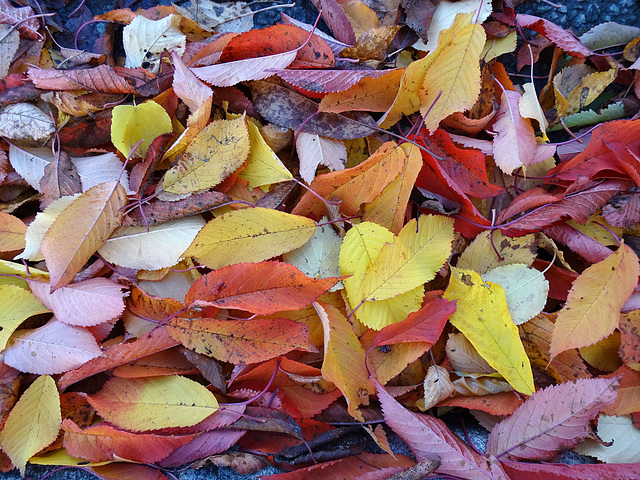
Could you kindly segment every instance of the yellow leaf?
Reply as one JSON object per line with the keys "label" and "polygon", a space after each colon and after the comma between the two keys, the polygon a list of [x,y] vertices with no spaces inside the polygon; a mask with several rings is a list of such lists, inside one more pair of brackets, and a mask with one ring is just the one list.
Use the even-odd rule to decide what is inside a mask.
{"label": "yellow leaf", "polygon": [[344,395],[348,405],[348,411],[352,416],[360,421],[364,420],[358,409],[359,404],[369,405],[368,396],[376,391],[365,366],[365,352],[351,325],[338,309],[329,304],[314,302],[314,306],[321,320],[324,331],[324,357],[322,369],[322,374],[325,379],[334,383]]}
{"label": "yellow leaf", "polygon": [[141,140],[143,141],[134,153],[136,157],[144,157],[152,141],[159,135],[172,132],[172,122],[165,109],[154,101],[148,101],[140,105],[121,105],[114,107],[112,115],[111,134],[112,144],[127,158],[135,145]]}
{"label": "yellow leaf", "polygon": [[18,286],[12,285],[0,285],[0,351],[5,348],[8,340],[15,330],[23,321],[32,316],[48,312],[49,310],[30,292]]}
{"label": "yellow leaf", "polygon": [[28,286],[27,282],[17,277],[33,277],[42,276],[46,278],[50,277],[48,272],[31,267],[27,268],[25,265],[0,259],[0,274],[8,274],[13,276],[0,275],[0,285],[16,285],[28,290]]}
{"label": "yellow leaf", "polygon": [[348,20],[351,24],[356,37],[358,37],[371,28],[378,26],[379,21],[376,12],[369,7],[361,0],[339,0],[338,2],[344,11]]}
{"label": "yellow leaf", "polygon": [[453,220],[444,216],[422,215],[417,222],[414,218],[403,228],[393,244],[388,244],[383,247],[377,259],[367,271],[362,281],[363,298],[367,301],[383,300],[410,291],[434,278],[435,274],[447,261],[451,253],[451,244],[453,240]]}
{"label": "yellow leaf", "polygon": [[250,144],[250,152],[248,156],[246,167],[238,174],[239,178],[247,181],[249,188],[262,187],[265,192],[268,191],[268,186],[275,183],[291,180],[294,177],[284,165],[276,154],[265,141],[258,128],[251,120],[247,122]]}
{"label": "yellow leaf", "polygon": [[114,181],[99,184],[91,188],[75,200],[57,217],[43,238],[40,250],[45,259],[51,278],[51,287],[52,291],[69,283],[82,268],[92,255],[99,249],[119,225],[123,216],[122,209],[127,203],[126,193],[122,185]]}
{"label": "yellow leaf", "polygon": [[626,245],[622,245],[617,251],[601,261],[588,267],[574,282],[568,295],[566,304],[558,314],[553,332],[550,348],[551,359],[563,351],[573,348],[585,347],[594,344],[612,333],[619,323],[620,310],[631,294],[636,285],[640,269],[637,255]]}
{"label": "yellow leaf", "polygon": [[22,395],[20,399],[9,413],[0,436],[0,445],[20,472],[24,476],[26,464],[29,458],[50,444],[57,438],[62,420],[60,406],[60,398],[55,382],[51,376],[45,375],[37,378]]}
{"label": "yellow leaf", "polygon": [[193,192],[210,188],[219,184],[241,166],[246,160],[249,154],[250,142],[245,116],[232,120],[217,120],[204,127],[191,142],[173,167],[165,174],[163,184],[165,191],[172,193],[181,194]]}
{"label": "yellow leaf", "polygon": [[68,455],[65,449],[62,448],[36,456],[29,459],[29,463],[33,465],[61,466],[85,467],[90,466],[99,466],[111,463],[113,461],[89,462],[83,458],[78,458]]}
{"label": "yellow leaf", "polygon": [[508,33],[506,37],[502,38],[488,38],[480,55],[483,61],[487,63],[496,58],[504,54],[514,52],[517,46],[517,31],[513,30]]}
{"label": "yellow leaf", "polygon": [[131,379],[115,377],[106,382],[103,388],[97,393],[86,397],[102,418],[120,427],[132,431],[142,431],[166,428],[191,426],[200,422],[219,409],[216,397],[202,385],[190,379],[176,375],[168,376]]}
{"label": "yellow leaf", "polygon": [[376,223],[390,229],[393,233],[398,234],[404,223],[406,210],[410,195],[416,180],[422,168],[423,160],[418,148],[410,143],[404,143],[399,147],[405,152],[407,159],[399,175],[369,204],[365,206],[362,220]]}
{"label": "yellow leaf", "polygon": [[609,373],[618,369],[623,364],[618,354],[621,343],[621,337],[620,332],[614,331],[611,335],[590,346],[579,348],[580,355],[587,363],[601,371]]}
{"label": "yellow leaf", "polygon": [[541,107],[536,93],[534,83],[527,83],[523,85],[524,92],[518,103],[520,115],[525,118],[535,119],[537,121],[542,132],[542,137],[545,141],[549,141],[546,134],[546,130],[549,126],[548,122]]}
{"label": "yellow leaf", "polygon": [[525,264],[528,268],[532,265],[536,255],[536,240],[533,234],[519,237],[507,237],[498,230],[481,232],[463,252],[460,256],[456,265],[460,269],[474,270],[481,275],[499,266],[515,264]]}
{"label": "yellow leaf", "polygon": [[435,58],[426,73],[423,83],[423,88],[420,92],[420,110],[425,119],[425,127],[432,132],[436,130],[441,120],[453,113],[465,111],[473,106],[479,96],[481,83],[479,61],[486,37],[483,27],[477,24],[469,24],[470,15],[458,14],[453,26],[449,30],[454,30],[455,34],[450,44],[438,51],[434,52]]}
{"label": "yellow leaf", "polygon": [[503,288],[499,285],[483,281],[478,273],[471,270],[464,270],[452,267],[450,283],[445,292],[444,298],[452,301],[457,300],[456,311],[449,319],[452,325],[462,332],[485,360],[494,368],[518,391],[530,396],[535,390],[531,366],[519,336],[518,327],[511,321]]}
{"label": "yellow leaf", "polygon": [[[377,301],[366,301],[355,310],[356,317],[365,325],[375,330],[379,330],[389,325],[406,319],[408,315],[419,310],[422,305],[425,289],[422,284],[414,289],[391,298]],[[352,308],[356,307],[362,299],[359,300]]]}
{"label": "yellow leaf", "polygon": [[214,269],[240,262],[260,262],[300,247],[309,240],[315,231],[316,226],[313,220],[303,217],[265,208],[249,208],[229,212],[208,222],[200,231],[183,256],[193,256],[202,264]]}

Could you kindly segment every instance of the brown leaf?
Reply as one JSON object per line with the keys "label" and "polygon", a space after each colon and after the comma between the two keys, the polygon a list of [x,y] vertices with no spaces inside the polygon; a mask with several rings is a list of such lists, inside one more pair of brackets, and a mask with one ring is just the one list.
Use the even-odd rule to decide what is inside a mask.
{"label": "brown leaf", "polygon": [[48,164],[44,169],[44,175],[40,180],[40,187],[43,193],[43,197],[41,204],[43,209],[52,202],[63,196],[72,195],[82,192],[82,185],[76,167],[72,162],[70,156],[65,152],[60,152],[53,161]]}

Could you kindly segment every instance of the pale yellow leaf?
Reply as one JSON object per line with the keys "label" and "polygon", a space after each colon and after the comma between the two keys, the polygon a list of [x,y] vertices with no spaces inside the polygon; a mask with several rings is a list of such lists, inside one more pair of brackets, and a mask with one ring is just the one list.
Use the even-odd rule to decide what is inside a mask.
{"label": "pale yellow leaf", "polygon": [[14,285],[0,285],[0,351],[6,347],[8,339],[22,322],[31,316],[45,313],[49,311],[32,293],[25,289]]}
{"label": "pale yellow leaf", "polygon": [[531,266],[536,256],[536,240],[533,234],[517,237],[506,237],[498,230],[481,232],[463,252],[458,259],[456,266],[461,269],[473,270],[481,274],[499,266],[519,263]]}
{"label": "pale yellow leaf", "polygon": [[208,222],[200,231],[184,255],[193,257],[200,263],[214,269],[240,262],[260,262],[300,247],[309,240],[315,231],[316,226],[313,220],[279,211],[261,208],[249,208],[229,212]]}
{"label": "pale yellow leaf", "polygon": [[45,375],[37,378],[22,395],[7,417],[4,427],[0,435],[0,445],[20,472],[24,476],[26,464],[29,458],[53,442],[57,437],[62,420],[60,406],[60,398],[55,382],[52,377]]}
{"label": "pale yellow leaf", "polygon": [[187,37],[180,31],[179,24],[181,19],[179,15],[171,14],[159,20],[150,20],[141,15],[136,16],[130,24],[124,27],[122,36],[126,59],[125,66],[132,68],[142,67],[143,62],[153,62],[165,51],[175,51],[181,55],[184,51]]}
{"label": "pale yellow leaf", "polygon": [[454,388],[449,376],[449,372],[444,368],[438,365],[431,365],[428,370],[423,383],[424,393],[424,404],[420,406],[422,410],[427,410],[429,409],[441,401],[451,396],[454,392]]}

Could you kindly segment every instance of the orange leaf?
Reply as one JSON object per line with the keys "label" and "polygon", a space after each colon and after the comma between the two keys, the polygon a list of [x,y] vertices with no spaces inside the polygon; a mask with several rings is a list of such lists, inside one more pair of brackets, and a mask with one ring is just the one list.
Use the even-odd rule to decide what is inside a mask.
{"label": "orange leaf", "polygon": [[167,436],[150,434],[138,434],[122,431],[104,424],[97,425],[84,429],[79,428],[72,420],[64,419],[61,427],[64,432],[64,444],[67,454],[94,462],[124,459],[142,463],[153,463],[161,460],[166,457],[177,448],[188,444],[196,435]]}
{"label": "orange leaf", "polygon": [[40,250],[45,259],[50,273],[51,283],[51,292],[69,283],[91,257],[104,243],[119,225],[123,216],[122,209],[127,203],[126,193],[122,185],[114,181],[101,183],[91,188],[80,196],[59,215],[48,230],[43,239]]}
{"label": "orange leaf", "polygon": [[365,352],[351,325],[337,308],[329,304],[313,303],[322,322],[324,330],[324,359],[322,369],[322,374],[324,378],[334,383],[343,393],[347,401],[349,413],[356,419],[363,420],[362,415],[358,409],[361,404],[369,405],[368,395],[375,393],[375,387],[365,367]]}
{"label": "orange leaf", "polygon": [[622,377],[617,389],[617,396],[615,402],[602,409],[601,413],[608,415],[614,415],[619,416],[628,415],[632,413],[640,411],[640,372],[634,370],[624,365],[614,372],[603,378],[612,378],[622,374]]}
{"label": "orange leaf", "polygon": [[309,340],[308,330],[305,325],[286,319],[218,320],[207,318],[190,320],[181,318],[173,318],[167,327],[169,334],[188,348],[222,361],[238,364],[256,363],[271,359],[296,349],[313,352],[318,351]]}
{"label": "orange leaf", "polygon": [[132,85],[114,71],[113,67],[106,65],[102,65],[94,68],[71,70],[29,68],[28,72],[28,76],[38,88],[54,90],[87,90],[105,93],[122,93],[126,94],[135,93],[135,90]]}
{"label": "orange leaf", "polygon": [[552,359],[561,352],[569,349],[591,345],[612,333],[619,323],[620,310],[631,294],[636,285],[640,269],[637,256],[627,245],[623,245],[613,254],[586,269],[574,282],[564,307],[558,314],[550,347],[550,354]]}
{"label": "orange leaf", "polygon": [[6,252],[20,250],[25,247],[25,241],[26,225],[21,220],[14,216],[0,211],[0,252]]}
{"label": "orange leaf", "polygon": [[[357,166],[352,168],[317,176],[311,184],[311,189],[322,197],[331,200],[335,197],[342,199],[340,210],[346,215],[354,215],[358,213],[361,205],[375,200],[389,183],[393,181],[402,170],[406,160],[406,156],[402,148],[393,142],[386,142],[371,157]],[[325,212],[325,204],[314,195],[307,191],[293,211],[294,215],[309,214],[319,217]]]}
{"label": "orange leaf", "polygon": [[197,280],[186,295],[185,302],[188,307],[199,306],[214,306],[248,311],[259,314],[268,314],[285,310],[297,310],[308,306],[322,294],[335,285],[338,279],[334,278],[315,279],[309,278],[292,265],[274,261],[267,261],[259,263],[243,263],[231,265],[211,272]]}

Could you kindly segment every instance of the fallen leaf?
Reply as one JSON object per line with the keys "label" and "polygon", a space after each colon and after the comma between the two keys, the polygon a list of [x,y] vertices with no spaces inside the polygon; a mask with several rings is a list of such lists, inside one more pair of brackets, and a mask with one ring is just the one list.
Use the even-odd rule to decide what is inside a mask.
{"label": "fallen leaf", "polygon": [[3,327],[0,331],[0,350],[4,349],[10,337],[23,321],[32,316],[48,312],[50,310],[42,304],[32,293],[25,289],[15,285],[0,285],[0,323]]}
{"label": "fallen leaf", "polygon": [[114,107],[111,128],[111,140],[118,150],[126,157],[132,153],[132,149],[140,142],[135,151],[135,156],[145,157],[149,146],[156,137],[172,131],[172,126],[170,118],[165,109],[154,101],[149,101],[138,105],[119,105]]}
{"label": "fallen leaf", "polygon": [[134,68],[143,66],[143,62],[151,62],[157,58],[165,51],[174,51],[180,54],[184,52],[186,37],[177,26],[180,21],[179,15],[171,14],[160,20],[150,20],[141,15],[137,15],[130,24],[125,26],[123,30],[123,44],[126,55],[126,67]]}
{"label": "fallen leaf", "polygon": [[0,135],[12,140],[29,140],[40,141],[48,139],[51,134],[55,132],[55,126],[52,119],[36,106],[28,103],[17,103],[0,109]]}
{"label": "fallen leaf", "polygon": [[640,452],[640,434],[637,428],[633,426],[631,419],[627,416],[612,416],[601,414],[598,418],[597,436],[603,442],[608,442],[612,443],[609,445],[588,440],[576,448],[576,451],[581,454],[591,456],[612,465],[630,463],[637,465],[636,460]]}
{"label": "fallen leaf", "polygon": [[296,148],[300,161],[300,175],[304,181],[310,184],[315,177],[316,168],[320,165],[325,165],[332,171],[340,170],[344,169],[347,161],[347,151],[346,147],[342,141],[324,137],[314,134],[300,132],[297,137],[296,142]]}

